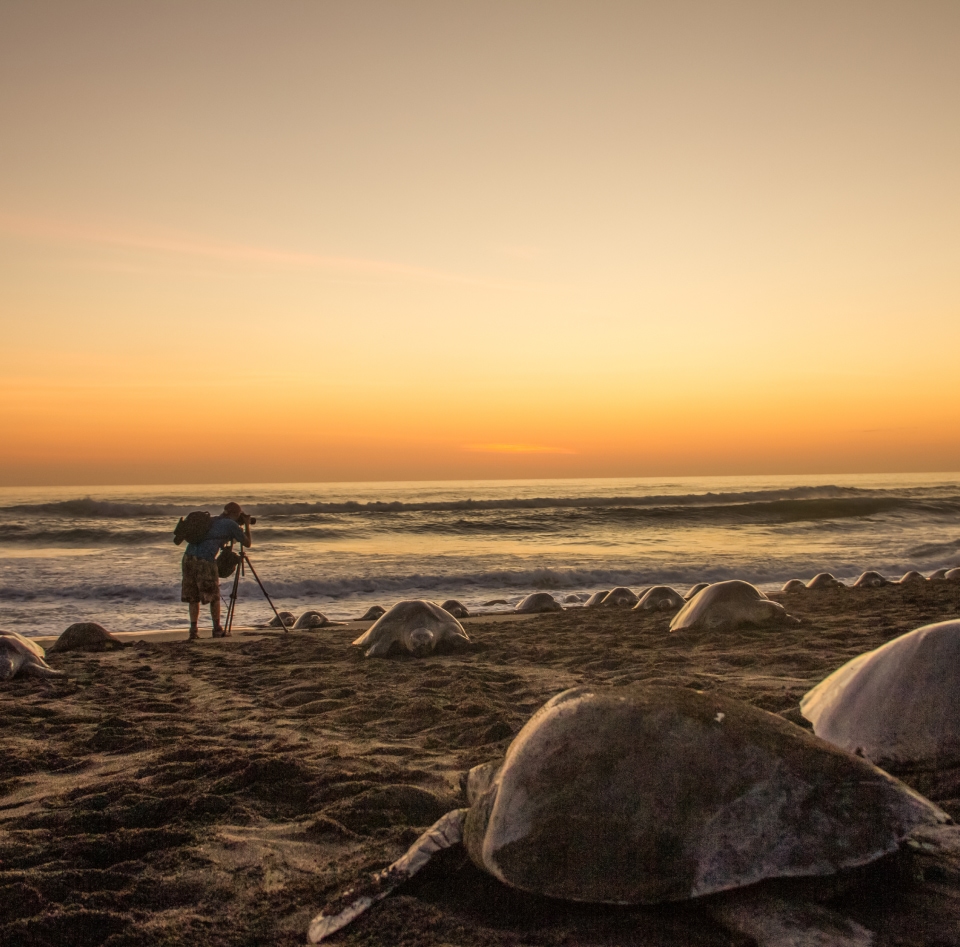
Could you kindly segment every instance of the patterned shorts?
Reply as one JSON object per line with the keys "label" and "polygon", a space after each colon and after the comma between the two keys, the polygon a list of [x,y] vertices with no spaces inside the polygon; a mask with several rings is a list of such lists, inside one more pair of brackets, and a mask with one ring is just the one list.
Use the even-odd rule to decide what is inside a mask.
{"label": "patterned shorts", "polygon": [[204,603],[208,604],[215,601],[219,598],[219,580],[216,562],[185,554],[182,561],[182,574],[181,601],[191,603]]}

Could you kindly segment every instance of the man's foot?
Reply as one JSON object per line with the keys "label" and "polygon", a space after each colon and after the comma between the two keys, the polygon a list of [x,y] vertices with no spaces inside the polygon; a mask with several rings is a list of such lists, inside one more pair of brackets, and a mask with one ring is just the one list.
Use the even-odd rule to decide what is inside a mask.
{"label": "man's foot", "polygon": [[188,640],[195,640],[199,638],[198,628],[192,626],[189,631]]}
{"label": "man's foot", "polygon": [[226,633],[222,627],[216,627],[213,629],[212,638],[221,638],[226,636]]}

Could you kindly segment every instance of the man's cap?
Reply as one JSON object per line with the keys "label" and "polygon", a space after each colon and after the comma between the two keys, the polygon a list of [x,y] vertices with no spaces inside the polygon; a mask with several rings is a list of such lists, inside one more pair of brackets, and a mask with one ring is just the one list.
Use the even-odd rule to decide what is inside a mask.
{"label": "man's cap", "polygon": [[227,516],[234,517],[243,514],[243,510],[238,503],[231,501],[226,504],[223,511]]}

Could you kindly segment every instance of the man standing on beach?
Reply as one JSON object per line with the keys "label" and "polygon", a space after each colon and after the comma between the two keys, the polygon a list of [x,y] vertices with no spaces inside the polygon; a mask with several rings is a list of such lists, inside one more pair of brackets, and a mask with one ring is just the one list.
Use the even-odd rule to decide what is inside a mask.
{"label": "man standing on beach", "polygon": [[181,600],[189,604],[190,627],[189,640],[198,639],[198,622],[201,603],[209,603],[214,639],[225,635],[221,622],[221,605],[216,557],[220,549],[233,540],[248,548],[252,545],[249,516],[243,512],[239,504],[232,501],[225,505],[223,513],[213,518],[210,528],[202,541],[188,544],[182,562],[182,577]]}

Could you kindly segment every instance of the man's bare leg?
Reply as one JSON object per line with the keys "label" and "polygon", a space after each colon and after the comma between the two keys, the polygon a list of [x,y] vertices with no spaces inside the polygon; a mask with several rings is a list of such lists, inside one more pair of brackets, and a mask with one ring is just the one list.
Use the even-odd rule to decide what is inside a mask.
{"label": "man's bare leg", "polygon": [[210,602],[210,612],[213,625],[213,629],[215,636],[218,631],[222,631],[221,622],[221,602],[219,598]]}
{"label": "man's bare leg", "polygon": [[192,638],[198,637],[198,624],[200,608],[200,602],[190,602],[189,604],[190,630],[189,637]]}

